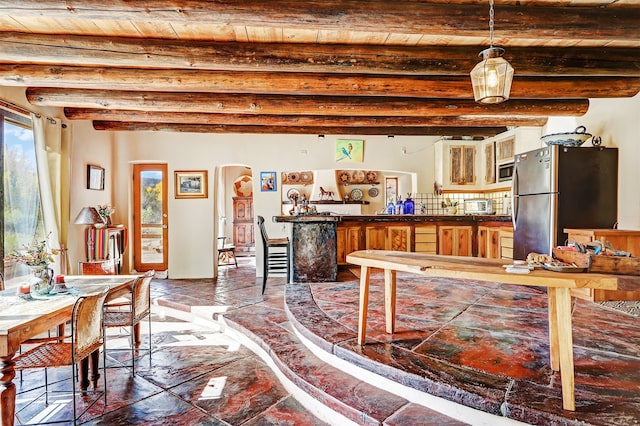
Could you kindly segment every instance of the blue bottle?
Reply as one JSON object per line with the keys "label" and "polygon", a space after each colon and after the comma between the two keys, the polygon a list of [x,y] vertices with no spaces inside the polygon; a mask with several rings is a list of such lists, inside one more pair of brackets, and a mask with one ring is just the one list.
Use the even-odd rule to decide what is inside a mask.
{"label": "blue bottle", "polygon": [[414,215],[415,204],[413,200],[412,200],[409,195],[406,200],[404,202],[404,214],[410,215]]}
{"label": "blue bottle", "polygon": [[386,210],[387,214],[395,214],[395,206],[393,202],[393,201],[390,200],[388,205],[387,206]]}
{"label": "blue bottle", "polygon": [[401,198],[399,198],[396,204],[395,208],[395,212],[397,215],[401,215],[404,214],[404,204]]}

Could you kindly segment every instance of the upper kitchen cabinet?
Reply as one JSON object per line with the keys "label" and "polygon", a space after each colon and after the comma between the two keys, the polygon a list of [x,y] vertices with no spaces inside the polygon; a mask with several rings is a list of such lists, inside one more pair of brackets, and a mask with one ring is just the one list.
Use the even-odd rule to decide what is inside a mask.
{"label": "upper kitchen cabinet", "polygon": [[462,189],[469,190],[481,188],[482,184],[481,180],[477,178],[478,170],[478,151],[480,146],[472,141],[464,140],[447,140],[437,141],[434,146],[435,150],[435,177],[437,182],[442,184],[443,189]]}
{"label": "upper kitchen cabinet", "polygon": [[517,127],[494,137],[486,139],[483,143],[483,148],[482,152],[483,156],[481,163],[483,167],[482,173],[483,177],[483,189],[494,189],[507,188],[511,186],[514,158],[516,154],[533,150],[542,146],[541,143],[542,128],[538,127]]}

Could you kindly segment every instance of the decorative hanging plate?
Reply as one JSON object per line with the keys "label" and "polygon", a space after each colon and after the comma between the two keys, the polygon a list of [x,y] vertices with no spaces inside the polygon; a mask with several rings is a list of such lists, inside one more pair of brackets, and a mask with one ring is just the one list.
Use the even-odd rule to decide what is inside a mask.
{"label": "decorative hanging plate", "polygon": [[374,171],[368,171],[366,174],[366,176],[367,182],[372,183],[376,182],[377,178],[377,173]]}
{"label": "decorative hanging plate", "polygon": [[287,198],[291,201],[292,201],[295,199],[300,199],[300,193],[297,189],[293,188],[292,188],[288,190],[287,194]]}
{"label": "decorative hanging plate", "polygon": [[311,183],[313,180],[313,173],[309,171],[305,171],[300,173],[300,181],[303,183]]}
{"label": "decorative hanging plate", "polygon": [[342,184],[347,184],[351,182],[351,173],[348,171],[341,171],[339,175],[339,182]]}
{"label": "decorative hanging plate", "polygon": [[362,199],[363,195],[362,191],[361,190],[356,188],[357,189],[353,189],[350,194],[350,199],[354,201],[359,201]]}
{"label": "decorative hanging plate", "polygon": [[357,170],[353,172],[353,175],[354,183],[361,183],[365,182],[365,172],[361,170]]}
{"label": "decorative hanging plate", "polygon": [[300,174],[297,172],[289,172],[287,177],[289,183],[298,183],[300,180]]}
{"label": "decorative hanging plate", "polygon": [[379,191],[377,188],[373,187],[368,190],[368,195],[373,198],[377,197],[379,195]]}
{"label": "decorative hanging plate", "polygon": [[252,184],[252,176],[244,175],[237,178],[234,182],[233,188],[237,196],[248,197],[252,196],[253,189]]}

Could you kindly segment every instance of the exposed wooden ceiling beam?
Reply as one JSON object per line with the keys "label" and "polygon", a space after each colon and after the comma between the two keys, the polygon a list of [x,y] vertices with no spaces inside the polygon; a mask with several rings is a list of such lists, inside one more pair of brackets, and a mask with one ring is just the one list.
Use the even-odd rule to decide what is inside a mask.
{"label": "exposed wooden ceiling beam", "polygon": [[298,114],[313,115],[392,116],[448,116],[471,115],[556,116],[580,116],[587,112],[589,104],[588,99],[545,100],[515,99],[496,105],[482,105],[470,100],[457,100],[406,98],[314,96],[261,95],[149,92],[46,88],[27,88],[26,95],[28,100],[32,105],[63,107],[71,105],[86,108],[139,110],[146,111],[168,111],[240,114],[294,115]]}
{"label": "exposed wooden ceiling beam", "polygon": [[[104,66],[138,68],[245,71],[344,73],[418,75],[467,75],[478,61],[479,46],[452,46],[438,47],[426,46],[398,47],[390,46],[283,43],[232,43],[185,40],[134,39],[128,38],[16,33],[3,33],[0,42],[0,62],[56,65],[71,64],[85,66]],[[587,76],[640,76],[640,49],[601,47],[596,48],[514,47],[507,48],[505,57],[515,68],[518,76],[562,75]]]}
{"label": "exposed wooden ceiling beam", "polygon": [[[157,0],[151,3],[145,0],[106,2],[102,0],[78,0],[71,3],[54,0],[0,0],[0,13],[9,16],[43,16],[61,19],[70,18],[96,20],[128,20],[152,23],[162,21],[181,23],[193,22],[226,25],[327,29],[359,31],[379,31],[382,21],[386,32],[413,34],[425,33],[446,35],[452,31],[461,36],[487,36],[488,7],[483,4],[451,4],[410,1],[398,1],[390,8],[388,0],[350,1],[336,0],[270,0],[229,0],[223,1],[191,0],[178,3],[173,0]],[[496,31],[498,37],[515,37],[537,39],[552,39],[560,37],[593,40],[629,39],[640,40],[640,8],[549,7],[539,6],[500,5],[496,10]]]}
{"label": "exposed wooden ceiling beam", "polygon": [[73,120],[136,122],[225,125],[240,125],[244,126],[261,125],[275,126],[338,127],[448,127],[456,126],[467,127],[542,126],[547,123],[547,117],[511,117],[507,116],[495,117],[472,116],[446,117],[365,117],[355,116],[265,115],[193,113],[177,112],[158,112],[123,110],[111,110],[80,108],[65,108],[64,113],[66,118]]}
{"label": "exposed wooden ceiling beam", "polygon": [[123,131],[165,131],[199,133],[234,133],[277,134],[310,134],[361,135],[395,135],[418,136],[469,136],[488,137],[497,135],[507,130],[505,126],[493,127],[360,127],[298,126],[263,126],[219,125],[195,124],[160,123],[93,121],[93,125],[96,130]]}
{"label": "exposed wooden ceiling beam", "polygon": [[[56,67],[33,65],[0,65],[0,84],[10,86],[63,87],[81,89],[137,90],[171,92],[236,93],[348,96],[387,96],[456,99],[473,99],[473,91],[469,76],[382,76],[351,74],[276,73],[254,72],[235,72],[188,70],[144,70],[138,69],[78,67],[62,66]],[[579,79],[567,77],[516,77],[512,85],[511,98],[545,99],[556,98],[590,98],[631,97],[640,91],[640,77],[583,77]]]}

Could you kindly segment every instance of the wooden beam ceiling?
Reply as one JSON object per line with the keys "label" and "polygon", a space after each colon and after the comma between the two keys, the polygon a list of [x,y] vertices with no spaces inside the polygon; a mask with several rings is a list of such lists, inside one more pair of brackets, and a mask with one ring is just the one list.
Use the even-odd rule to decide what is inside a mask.
{"label": "wooden beam ceiling", "polygon": [[640,91],[640,3],[625,0],[613,3],[605,0],[496,0],[496,43],[506,48],[505,56],[516,69],[510,100],[501,105],[487,106],[474,103],[468,71],[477,63],[477,55],[488,43],[488,7],[485,0],[409,1],[237,1],[178,0],[110,2],[85,0],[63,3],[51,0],[0,1],[0,85],[27,87],[27,100],[36,105],[64,107],[68,119],[94,120],[94,128],[116,130],[161,130],[253,133],[420,134],[447,131],[446,135],[490,136],[508,126],[542,125],[550,115],[582,115],[588,110],[588,98],[631,97]]}

